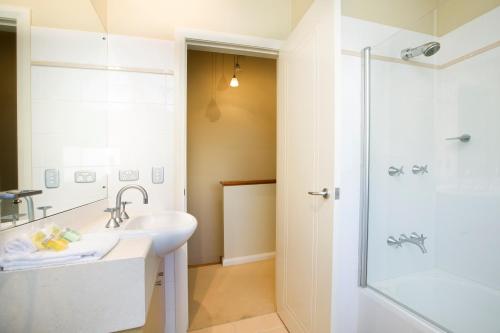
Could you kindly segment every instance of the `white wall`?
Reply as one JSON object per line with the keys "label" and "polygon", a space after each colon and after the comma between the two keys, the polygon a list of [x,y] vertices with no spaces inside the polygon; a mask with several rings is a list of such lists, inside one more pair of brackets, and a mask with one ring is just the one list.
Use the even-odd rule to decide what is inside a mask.
{"label": "white wall", "polygon": [[223,191],[223,214],[224,236],[224,251],[223,264],[242,263],[251,260],[250,255],[255,258],[265,259],[275,252],[276,218],[276,184],[258,184],[259,185],[224,186]]}
{"label": "white wall", "polygon": [[[173,208],[174,124],[174,78],[170,75],[108,70],[104,67],[140,68],[162,72],[171,71],[173,67],[173,43],[167,41],[75,31],[32,27],[32,60],[38,62],[48,62],[78,64],[85,67],[100,66],[105,69],[63,68],[55,66],[32,66],[33,156],[34,187],[44,189],[44,195],[35,198],[36,207],[46,203],[55,207],[49,213],[67,209],[109,196],[109,207],[114,206],[115,194],[119,188],[130,183],[138,183],[146,187],[150,196],[150,204],[144,208],[138,193],[131,192],[124,195],[124,199],[135,202],[128,210],[135,215],[148,209],[155,211]],[[57,168],[61,170],[61,187],[57,189],[45,189],[43,178],[44,168]],[[97,171],[98,182],[91,184],[74,184],[73,172],[78,169]],[[139,182],[119,182],[118,175],[119,169],[130,169],[139,170]],[[152,166],[164,168],[164,184],[152,184]]]}

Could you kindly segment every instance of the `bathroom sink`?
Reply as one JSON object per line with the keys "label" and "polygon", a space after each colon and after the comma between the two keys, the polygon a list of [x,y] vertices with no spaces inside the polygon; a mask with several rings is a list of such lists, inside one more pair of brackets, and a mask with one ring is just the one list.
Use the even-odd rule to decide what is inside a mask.
{"label": "bathroom sink", "polygon": [[122,225],[122,238],[127,238],[127,235],[133,236],[139,234],[145,234],[152,237],[154,249],[157,255],[162,257],[183,245],[191,236],[194,232],[197,226],[197,221],[193,216],[187,213],[178,211],[166,211],[164,212],[141,216],[136,217],[127,222]]}

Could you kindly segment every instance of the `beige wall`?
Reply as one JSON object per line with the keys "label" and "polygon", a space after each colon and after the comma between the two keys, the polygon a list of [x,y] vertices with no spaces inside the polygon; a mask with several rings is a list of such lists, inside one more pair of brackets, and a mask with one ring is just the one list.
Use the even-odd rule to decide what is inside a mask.
{"label": "beige wall", "polygon": [[294,28],[298,24],[313,2],[315,0],[291,0],[291,20],[292,28]]}
{"label": "beige wall", "polygon": [[239,58],[242,69],[239,74],[240,88],[228,88],[232,74],[233,56],[197,51],[188,51],[188,61],[188,211],[198,219],[199,224],[196,232],[189,242],[189,264],[198,264],[218,261],[223,254],[222,191],[221,180],[243,180],[275,178],[276,170],[276,60],[247,57]]}
{"label": "beige wall", "polygon": [[[164,39],[173,39],[175,28],[184,28],[199,29],[279,39],[285,39],[291,30],[291,0],[140,0],[7,0],[0,0],[0,4],[24,6],[32,9],[32,24],[36,26],[92,31],[104,31],[103,24],[109,33]],[[311,0],[293,0],[296,16],[301,16]]]}
{"label": "beige wall", "polygon": [[399,27],[410,30],[441,36],[453,30],[500,5],[500,0],[388,0],[342,0],[342,15],[354,17],[387,25]]}
{"label": "beige wall", "polygon": [[173,39],[175,28],[192,28],[258,36],[270,38],[282,39],[286,37],[290,31],[290,0],[162,0],[108,0],[108,30],[112,33],[143,36],[166,39]]}
{"label": "beige wall", "polygon": [[[94,31],[99,32],[104,31],[104,27],[95,11],[93,6],[90,0],[0,0],[0,5],[8,5],[25,7],[31,9],[32,25],[64,29],[70,29],[88,31]],[[104,0],[93,0],[96,1],[106,1]]]}
{"label": "beige wall", "polygon": [[0,156],[0,191],[7,190],[17,189],[18,185],[17,159],[17,108],[16,51],[16,32],[0,31],[0,129],[0,133],[2,133],[2,150]]}

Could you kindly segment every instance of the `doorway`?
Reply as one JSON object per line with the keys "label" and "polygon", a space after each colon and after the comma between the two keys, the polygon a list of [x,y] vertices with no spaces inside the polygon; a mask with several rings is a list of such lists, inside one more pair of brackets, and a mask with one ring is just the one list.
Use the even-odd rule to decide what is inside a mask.
{"label": "doorway", "polygon": [[188,243],[189,283],[189,307],[190,331],[276,312],[274,251],[275,247],[276,114],[277,104],[276,60],[248,55],[200,50],[187,50],[187,211],[198,219],[198,229]]}

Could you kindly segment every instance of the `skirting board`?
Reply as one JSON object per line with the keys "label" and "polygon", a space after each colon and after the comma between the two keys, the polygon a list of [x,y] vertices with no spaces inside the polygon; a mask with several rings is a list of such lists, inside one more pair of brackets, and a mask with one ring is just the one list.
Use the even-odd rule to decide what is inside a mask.
{"label": "skirting board", "polygon": [[269,253],[264,253],[246,256],[241,257],[229,258],[223,258],[222,261],[222,265],[224,266],[228,266],[244,264],[254,262],[272,259],[275,257],[275,252],[267,252]]}

